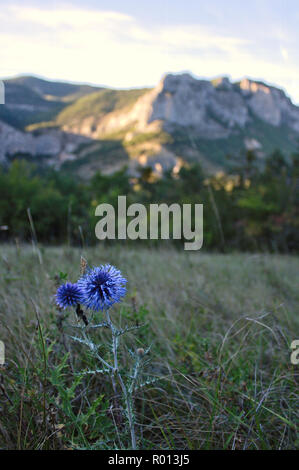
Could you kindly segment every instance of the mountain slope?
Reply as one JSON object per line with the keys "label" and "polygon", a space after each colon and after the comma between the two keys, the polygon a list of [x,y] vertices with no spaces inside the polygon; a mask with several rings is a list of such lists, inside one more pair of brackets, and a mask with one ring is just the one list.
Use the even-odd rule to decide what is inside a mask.
{"label": "mountain slope", "polygon": [[[96,170],[113,171],[127,162],[133,170],[137,165],[150,166],[158,173],[178,167],[185,161],[199,161],[209,171],[215,171],[231,164],[224,157],[228,154],[237,158],[248,149],[253,149],[261,160],[277,147],[288,155],[296,150],[299,137],[299,108],[295,106],[282,90],[262,83],[246,79],[233,84],[225,77],[210,81],[196,79],[188,74],[167,74],[154,89],[115,90],[63,83],[50,82],[32,77],[21,77],[6,81],[6,104],[0,107],[0,119],[11,126],[28,131],[18,134],[17,154],[22,148],[20,134],[24,139],[24,151],[28,153],[28,137],[49,142],[52,157],[50,161],[58,167],[67,159],[67,170],[79,172],[83,176],[89,176]],[[11,157],[11,142],[7,153],[7,145],[1,133],[0,138],[2,161],[8,153]],[[73,142],[70,154],[63,145],[57,146],[57,155],[53,141],[59,135],[60,141],[67,141],[69,146]],[[32,156],[39,155],[38,150],[47,151],[46,147],[33,144]],[[66,152],[67,158],[61,157]]]}
{"label": "mountain slope", "polygon": [[[128,108],[134,104],[138,98],[144,94],[149,90],[145,89],[119,90],[104,89],[83,97],[82,97],[59,113],[57,117],[56,122],[65,129],[76,129],[78,133],[82,133],[86,132],[91,136],[103,117],[109,113],[121,109],[127,112]],[[84,130],[87,119],[91,129]]]}
{"label": "mountain slope", "polygon": [[69,104],[83,96],[101,89],[101,88],[84,85],[77,85],[60,82],[52,82],[34,77],[26,76],[4,80],[5,88],[5,105],[0,107],[0,118],[7,123],[23,130],[28,125],[45,121],[50,121],[55,120],[57,115]]}
{"label": "mountain slope", "polygon": [[[278,147],[288,155],[296,150],[299,136],[299,108],[294,106],[282,90],[246,79],[232,84],[226,77],[212,81],[198,80],[187,74],[180,75],[166,75],[154,89],[143,92],[133,105],[115,110],[105,109],[106,113],[89,111],[85,108],[83,115],[77,114],[77,121],[63,120],[68,108],[60,114],[60,124],[70,131],[101,139],[116,138],[123,143],[130,159],[134,162],[143,165],[148,165],[159,171],[179,164],[183,161],[200,161],[208,171],[215,171],[231,163],[224,157],[228,154],[236,158],[249,149],[254,150],[261,159]],[[86,162],[80,161],[83,168]],[[99,151],[98,161],[102,156]]]}
{"label": "mountain slope", "polygon": [[21,76],[6,81],[6,84],[13,84],[18,85],[25,86],[39,95],[43,97],[49,97],[54,98],[58,101],[61,100],[66,102],[73,101],[89,93],[92,93],[103,88],[88,85],[80,84],[73,84],[64,82],[60,82],[50,81],[42,79],[32,76]]}

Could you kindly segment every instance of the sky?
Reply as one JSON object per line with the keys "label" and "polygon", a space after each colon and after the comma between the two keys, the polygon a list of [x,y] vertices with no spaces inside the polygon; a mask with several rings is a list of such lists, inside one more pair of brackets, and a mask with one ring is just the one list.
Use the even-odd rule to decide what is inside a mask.
{"label": "sky", "polygon": [[253,0],[249,1],[231,0],[112,0],[72,0],[66,1],[0,0],[0,74],[1,78],[25,74],[35,75],[54,80],[63,80],[88,83],[118,88],[155,86],[165,73],[190,72],[196,77],[209,79],[224,75],[235,81],[245,77],[261,80],[284,89],[295,103],[299,105],[299,0]]}

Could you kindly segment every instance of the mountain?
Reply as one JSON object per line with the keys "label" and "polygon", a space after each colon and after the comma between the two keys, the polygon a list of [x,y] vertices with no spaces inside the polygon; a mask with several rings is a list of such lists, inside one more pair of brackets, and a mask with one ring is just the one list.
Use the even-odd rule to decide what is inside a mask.
{"label": "mountain", "polygon": [[6,104],[0,106],[0,159],[4,162],[20,154],[25,154],[57,167],[63,166],[70,171],[78,172],[82,177],[90,177],[98,168],[107,173],[113,171],[128,163],[132,170],[139,165],[150,166],[158,173],[178,167],[185,162],[199,161],[208,171],[212,172],[230,165],[227,154],[236,159],[248,149],[252,149],[261,160],[275,148],[279,148],[288,155],[296,150],[299,137],[299,107],[295,106],[282,90],[264,83],[247,79],[234,83],[223,77],[210,81],[197,79],[188,74],[167,74],[154,89],[116,90],[42,80],[34,77],[21,77],[5,81]]}
{"label": "mountain", "polygon": [[5,90],[5,105],[0,107],[0,118],[9,124],[22,130],[28,125],[44,121],[49,121],[53,119],[67,106],[83,96],[101,89],[102,88],[85,85],[78,85],[61,82],[53,82],[30,76],[23,76],[10,79],[4,80]]}
{"label": "mountain", "polygon": [[22,76],[7,80],[6,81],[6,85],[19,85],[24,86],[28,88],[32,91],[36,93],[40,96],[44,98],[60,100],[68,102],[68,101],[72,101],[86,94],[102,89],[102,87],[97,87],[88,85],[80,84],[76,84],[61,82],[50,81],[42,79],[32,76]]}

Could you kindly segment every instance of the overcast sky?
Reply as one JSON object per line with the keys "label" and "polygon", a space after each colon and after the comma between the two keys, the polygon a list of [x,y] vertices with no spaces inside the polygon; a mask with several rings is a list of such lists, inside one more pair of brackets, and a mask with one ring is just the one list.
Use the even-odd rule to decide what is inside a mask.
{"label": "overcast sky", "polygon": [[256,79],[260,79],[285,89],[295,103],[299,104],[299,0],[213,0],[213,2],[198,0],[86,0],[52,1],[0,0],[0,77],[7,77],[26,73],[54,79],[91,83],[122,88],[148,86],[154,86],[166,72],[191,71],[195,76],[210,78],[226,74],[234,80],[247,76]]}

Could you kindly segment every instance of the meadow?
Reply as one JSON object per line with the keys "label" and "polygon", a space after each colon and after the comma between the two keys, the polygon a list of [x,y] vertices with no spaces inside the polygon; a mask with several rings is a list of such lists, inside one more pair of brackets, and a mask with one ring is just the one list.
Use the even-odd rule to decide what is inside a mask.
{"label": "meadow", "polygon": [[[118,243],[115,247],[102,244],[81,250],[75,247],[33,247],[29,245],[1,244],[0,325],[0,339],[6,346],[6,365],[0,369],[0,449],[130,449],[130,442],[126,425],[120,417],[122,404],[115,397],[109,380],[101,374],[81,375],[80,371],[97,367],[87,348],[71,340],[78,321],[74,313],[57,310],[54,299],[57,284],[66,276],[75,281],[79,274],[81,254],[91,266],[109,262],[119,268],[128,280],[128,292],[123,302],[110,310],[114,322],[122,327],[139,324],[144,326],[121,339],[121,367],[125,367],[129,360],[128,347],[132,349],[151,347],[144,373],[145,386],[135,393],[137,446],[141,449],[295,449],[298,445],[297,429],[298,415],[298,366],[292,365],[290,343],[298,337],[298,310],[299,296],[297,283],[299,268],[298,256],[245,253],[215,254],[188,252],[170,247],[133,249],[129,246]],[[107,344],[108,338],[105,329],[91,332],[100,344],[102,354],[109,360],[111,352]]]}

